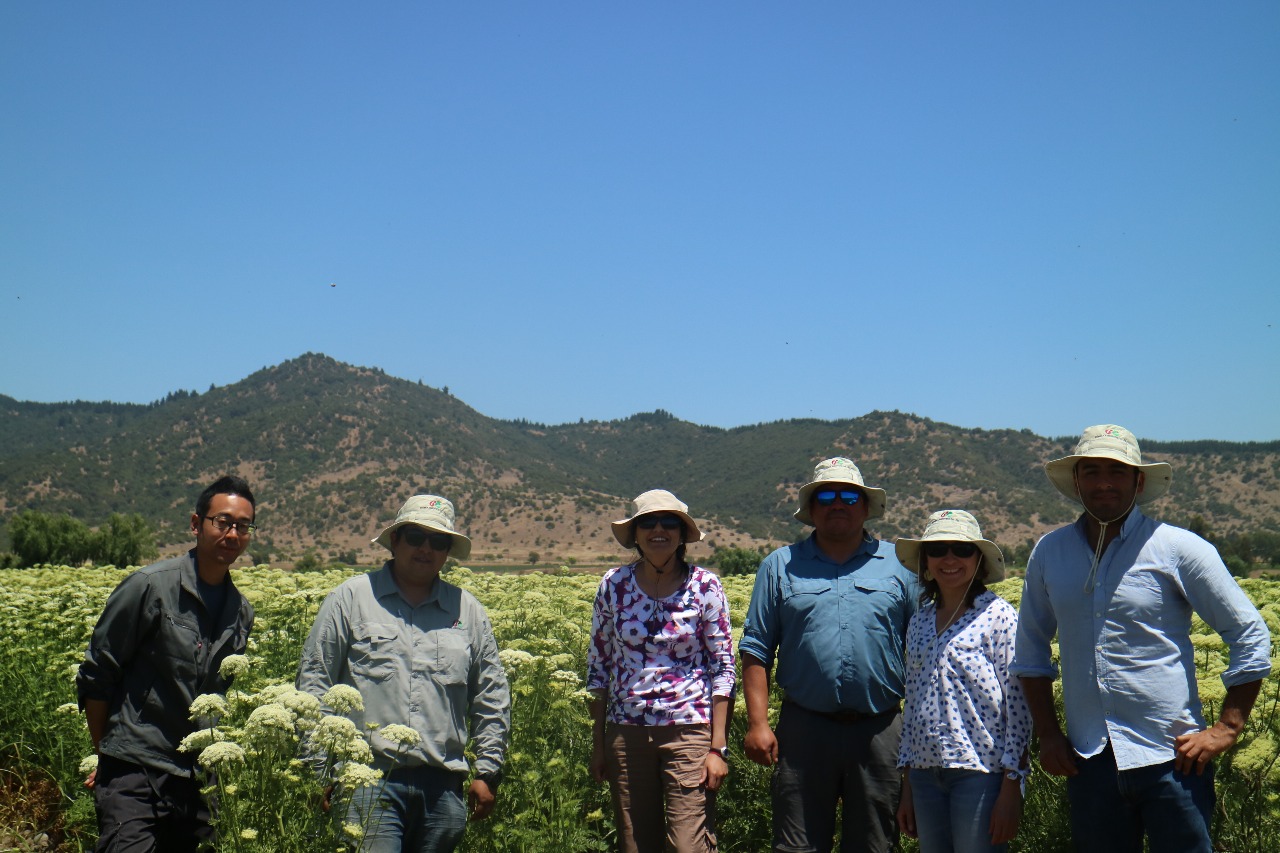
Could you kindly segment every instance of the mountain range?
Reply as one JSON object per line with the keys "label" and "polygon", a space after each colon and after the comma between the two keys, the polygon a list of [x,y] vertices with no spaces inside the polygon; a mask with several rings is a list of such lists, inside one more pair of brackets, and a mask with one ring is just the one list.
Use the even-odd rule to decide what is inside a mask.
{"label": "mountain range", "polygon": [[[660,410],[617,420],[550,425],[488,418],[442,389],[309,353],[204,393],[180,391],[152,404],[24,402],[0,395],[0,519],[23,509],[70,513],[90,525],[101,524],[111,512],[140,513],[158,530],[162,554],[187,548],[187,519],[198,491],[224,472],[247,477],[257,495],[259,531],[249,551],[253,560],[287,563],[307,554],[369,566],[384,556],[370,541],[411,493],[448,496],[457,506],[459,529],[472,537],[474,565],[538,562],[600,564],[622,558],[607,522],[627,516],[630,498],[649,488],[668,488],[688,503],[707,536],[690,556],[707,556],[715,546],[767,548],[802,537],[806,530],[791,517],[798,488],[824,456],[844,455],[856,460],[869,484],[888,490],[888,513],[871,525],[884,538],[918,534],[932,509],[962,507],[976,513],[988,536],[1018,555],[1040,534],[1075,517],[1079,507],[1058,495],[1043,474],[1044,461],[1071,453],[1077,437],[1041,437],[1028,431],[965,429],[906,413],[877,411],[846,420],[797,419],[726,429],[692,424]],[[1236,443],[1211,440],[1169,443],[1142,440],[1144,457],[1173,464],[1172,491],[1148,511],[1159,518],[1224,534],[1276,530],[1280,511],[1280,442]]]}

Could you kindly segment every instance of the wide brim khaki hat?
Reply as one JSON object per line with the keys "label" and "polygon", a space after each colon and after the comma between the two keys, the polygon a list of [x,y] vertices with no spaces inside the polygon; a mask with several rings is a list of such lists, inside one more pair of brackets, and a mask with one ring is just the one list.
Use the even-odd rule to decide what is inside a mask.
{"label": "wide brim khaki hat", "polygon": [[819,462],[814,470],[813,479],[801,488],[798,495],[799,507],[793,515],[796,519],[807,525],[813,525],[809,507],[811,494],[817,490],[843,484],[854,486],[866,495],[868,506],[867,519],[883,517],[888,499],[884,490],[867,486],[859,469],[851,460],[843,457],[832,457]]}
{"label": "wide brim khaki hat", "polygon": [[895,543],[895,549],[899,562],[919,574],[922,545],[929,541],[973,542],[983,556],[983,561],[987,568],[987,581],[994,582],[1005,578],[1005,562],[1002,552],[995,543],[982,537],[981,529],[975,517],[965,510],[942,510],[932,514],[920,539],[899,538]]}
{"label": "wide brim khaki hat", "polygon": [[1081,503],[1074,477],[1075,465],[1085,458],[1100,458],[1116,460],[1137,468],[1144,473],[1144,488],[1135,500],[1140,506],[1164,496],[1171,488],[1172,468],[1168,463],[1142,463],[1140,448],[1134,435],[1125,428],[1110,423],[1086,428],[1072,455],[1053,460],[1044,465],[1046,474],[1061,494],[1077,503]]}
{"label": "wide brim khaki hat", "polygon": [[634,501],[634,512],[630,517],[612,522],[611,526],[614,537],[625,549],[635,548],[634,528],[632,522],[640,516],[659,513],[676,515],[682,519],[685,529],[685,543],[699,542],[703,536],[693,518],[688,514],[688,506],[670,492],[662,489],[654,489],[640,494]]}
{"label": "wide brim khaki hat", "polygon": [[409,498],[401,508],[394,521],[383,530],[372,542],[384,546],[388,551],[392,550],[391,537],[392,533],[404,525],[412,524],[434,532],[447,534],[454,540],[448,555],[459,559],[467,559],[471,550],[471,540],[455,530],[455,516],[453,504],[445,498],[433,495],[418,495]]}

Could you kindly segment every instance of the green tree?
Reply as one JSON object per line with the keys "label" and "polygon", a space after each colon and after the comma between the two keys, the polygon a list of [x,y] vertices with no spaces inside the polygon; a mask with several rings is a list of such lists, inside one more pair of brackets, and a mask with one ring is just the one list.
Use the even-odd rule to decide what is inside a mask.
{"label": "green tree", "polygon": [[155,533],[142,515],[136,513],[127,515],[113,513],[106,522],[92,537],[92,559],[96,562],[121,567],[141,565],[157,556],[158,552],[155,543]]}
{"label": "green tree", "polygon": [[754,575],[761,562],[761,555],[753,550],[735,547],[717,547],[714,552],[709,562],[718,567],[722,576],[737,575]]}
{"label": "green tree", "polygon": [[93,534],[84,523],[66,514],[45,513],[33,510],[27,510],[14,515],[9,524],[9,533],[13,551],[17,555],[20,566],[27,567],[39,564],[55,564],[78,565],[91,557]]}

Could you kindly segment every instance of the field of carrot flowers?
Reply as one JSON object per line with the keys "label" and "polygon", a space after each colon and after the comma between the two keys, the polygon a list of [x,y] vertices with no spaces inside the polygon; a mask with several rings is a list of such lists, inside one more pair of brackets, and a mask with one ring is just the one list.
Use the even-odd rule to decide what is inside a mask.
{"label": "field of carrot flowers", "polygon": [[[227,697],[202,697],[191,711],[202,727],[186,744],[216,776],[219,851],[359,850],[362,827],[329,817],[346,811],[340,804],[327,814],[319,806],[326,779],[337,777],[343,791],[380,782],[365,765],[368,735],[292,688],[300,649],[323,597],[355,570],[290,573],[260,566],[235,572],[236,582],[252,601],[259,616],[247,655],[230,660],[238,675]],[[475,851],[602,851],[614,848],[607,788],[592,783],[587,771],[591,731],[582,689],[591,605],[599,576],[565,571],[519,575],[486,573],[457,568],[448,578],[473,592],[489,611],[513,691],[513,729],[506,772],[493,818],[469,827],[461,849]],[[5,638],[0,677],[0,849],[90,850],[95,834],[92,803],[81,783],[92,763],[89,735],[75,705],[74,674],[105,598],[128,570],[50,566],[23,570],[0,570],[0,635]],[[1273,853],[1280,845],[1280,675],[1280,665],[1265,687],[1240,744],[1219,765],[1215,837],[1220,850]],[[746,716],[740,699],[731,726],[731,772],[718,799],[720,848],[725,851],[765,851],[769,845],[768,771],[747,761],[740,751]],[[1030,782],[1022,829],[1013,850],[1035,851],[1068,850],[1064,788],[1037,768]],[[1194,640],[1206,713],[1212,720],[1225,693],[1218,676],[1226,666],[1226,647],[1200,622]],[[1261,609],[1280,650],[1280,583],[1246,579],[1240,584]],[[750,598],[752,577],[724,578],[737,636]],[[319,742],[329,758],[318,769],[300,747]],[[997,584],[996,592],[1017,605],[1020,580]],[[407,744],[415,733],[386,725],[381,734]],[[333,695],[326,704],[338,710],[359,697]]]}

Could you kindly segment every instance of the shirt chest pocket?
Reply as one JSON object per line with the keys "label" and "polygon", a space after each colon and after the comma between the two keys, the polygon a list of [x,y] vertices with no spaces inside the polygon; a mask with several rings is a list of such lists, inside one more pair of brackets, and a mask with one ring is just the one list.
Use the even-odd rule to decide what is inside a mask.
{"label": "shirt chest pocket", "polygon": [[868,597],[877,606],[882,606],[887,609],[895,607],[905,600],[901,586],[892,579],[884,578],[854,578],[853,587],[857,594]]}
{"label": "shirt chest pocket", "polygon": [[442,684],[453,685],[463,684],[467,682],[471,659],[469,638],[464,632],[454,629],[444,629],[431,632],[434,643],[434,654],[428,654],[426,665],[432,679]]}
{"label": "shirt chest pocket", "polygon": [[393,627],[376,623],[363,623],[355,626],[350,650],[349,665],[352,674],[360,678],[371,681],[382,681],[391,677],[395,669],[397,654],[397,632]]}
{"label": "shirt chest pocket", "polygon": [[203,643],[199,627],[194,618],[178,612],[162,611],[158,622],[157,635],[150,643],[151,655],[166,672],[183,680],[194,679],[200,657]]}

